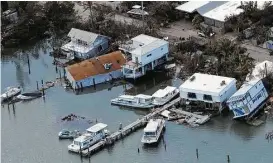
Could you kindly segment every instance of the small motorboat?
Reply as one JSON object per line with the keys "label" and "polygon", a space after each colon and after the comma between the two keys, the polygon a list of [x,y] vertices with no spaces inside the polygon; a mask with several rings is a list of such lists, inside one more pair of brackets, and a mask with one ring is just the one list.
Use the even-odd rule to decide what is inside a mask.
{"label": "small motorboat", "polygon": [[69,130],[64,129],[58,133],[59,139],[73,139],[78,137],[82,134],[77,130],[73,131],[69,131]]}
{"label": "small motorboat", "polygon": [[21,93],[21,91],[20,87],[7,87],[6,92],[1,95],[1,102],[3,102],[10,99],[15,96]]}
{"label": "small motorboat", "polygon": [[26,100],[31,100],[37,98],[42,97],[42,92],[38,91],[35,92],[28,93],[24,93],[17,96],[17,99]]}

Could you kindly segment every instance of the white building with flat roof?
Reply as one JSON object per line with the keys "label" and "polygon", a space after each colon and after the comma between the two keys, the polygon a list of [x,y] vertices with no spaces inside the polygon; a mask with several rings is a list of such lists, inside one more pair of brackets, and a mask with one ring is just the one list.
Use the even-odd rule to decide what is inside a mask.
{"label": "white building with flat roof", "polygon": [[234,115],[233,119],[242,118],[249,118],[249,116],[251,116],[255,114],[255,112],[259,110],[260,106],[262,106],[268,97],[268,94],[266,90],[262,81],[263,80],[253,80],[251,81],[246,83],[242,85],[240,89],[234,94],[231,96],[227,102],[229,109],[233,111]]}
{"label": "white building with flat roof", "polygon": [[207,74],[195,73],[188,79],[179,87],[180,92],[180,96],[183,102],[186,102],[186,104],[193,102],[204,102],[206,108],[217,108],[221,111],[223,107],[223,103],[229,99],[236,91],[236,79],[227,77],[212,75]]}
{"label": "white building with flat roof", "polygon": [[[240,7],[242,3],[246,3],[248,1],[192,1],[185,3],[175,8],[178,10],[189,13],[194,13],[195,11],[199,13],[200,15],[204,17],[204,23],[208,25],[220,28],[224,27],[226,20],[226,18],[232,15],[238,15],[244,11],[244,10]],[[265,1],[256,1],[257,3],[257,8],[259,9],[263,9]]]}
{"label": "white building with flat roof", "polygon": [[123,74],[126,78],[130,78],[135,79],[142,76],[146,74],[146,72],[152,70],[159,65],[163,64],[167,60],[169,51],[169,42],[168,42],[164,40],[153,37],[146,35],[142,34],[140,35],[135,37],[128,41],[124,44],[120,45],[119,49],[123,51],[129,59],[125,65],[123,67]]}
{"label": "white building with flat roof", "polygon": [[189,13],[194,13],[192,12],[198,11],[196,10],[203,6],[209,3],[211,1],[190,1],[188,2],[187,2],[181,5],[176,7],[176,10],[178,10]]}

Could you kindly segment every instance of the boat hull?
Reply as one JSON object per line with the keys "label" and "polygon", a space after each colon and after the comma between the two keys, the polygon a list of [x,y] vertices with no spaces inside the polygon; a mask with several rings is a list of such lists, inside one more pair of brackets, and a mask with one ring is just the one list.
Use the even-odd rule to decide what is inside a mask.
{"label": "boat hull", "polygon": [[163,135],[163,134],[165,130],[165,122],[164,119],[158,131],[158,135],[154,136],[156,137],[149,138],[148,136],[148,138],[144,136],[142,137],[141,142],[145,145],[155,145],[159,143],[159,141]]}
{"label": "boat hull", "polygon": [[148,109],[154,107],[154,105],[153,104],[141,105],[135,105],[123,103],[121,103],[116,100],[111,100],[111,104],[114,105],[124,106],[129,107],[137,108]]}
{"label": "boat hull", "polygon": [[42,93],[40,92],[35,92],[33,93],[24,93],[20,95],[17,96],[17,99],[24,100],[31,100],[37,98],[42,97]]}
{"label": "boat hull", "polygon": [[22,91],[18,88],[12,88],[10,89],[3,94],[1,96],[1,102],[6,102],[10,100],[15,96],[19,95],[21,92]]}

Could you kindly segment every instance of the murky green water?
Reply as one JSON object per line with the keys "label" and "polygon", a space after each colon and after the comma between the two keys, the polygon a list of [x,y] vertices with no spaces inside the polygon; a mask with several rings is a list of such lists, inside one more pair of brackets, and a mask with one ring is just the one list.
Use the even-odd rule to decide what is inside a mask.
{"label": "murky green water", "polygon": [[[45,102],[42,98],[27,102],[16,103],[15,108],[4,106],[1,107],[2,135],[1,143],[2,149],[2,162],[7,163],[16,163],[59,162],[57,163],[80,162],[119,163],[123,162],[129,163],[134,162],[144,163],[159,162],[174,163],[178,162],[189,163],[222,163],[227,162],[227,155],[229,154],[232,163],[269,163],[273,162],[273,142],[267,142],[265,139],[265,133],[273,128],[273,119],[268,119],[266,123],[259,127],[252,127],[238,122],[232,121],[232,116],[222,117],[216,117],[208,123],[203,126],[192,128],[182,125],[178,125],[172,122],[167,122],[167,129],[164,136],[167,144],[165,151],[162,141],[156,148],[143,148],[140,140],[143,132],[139,130],[123,140],[118,142],[112,147],[99,152],[92,156],[90,160],[84,158],[81,160],[79,156],[68,152],[66,147],[72,142],[68,140],[58,140],[57,133],[63,128],[83,130],[91,125],[85,121],[61,122],[60,118],[72,113],[94,120],[97,119],[100,121],[108,124],[111,131],[115,131],[121,122],[125,125],[144,115],[146,111],[122,108],[110,105],[110,99],[116,97],[125,91],[124,85],[117,86],[109,89],[110,85],[101,86],[95,90],[90,89],[79,95],[65,91],[61,85],[57,84],[56,86],[46,91]],[[18,52],[18,49],[8,49],[9,57],[2,56],[1,61],[1,90],[3,93],[5,87],[21,85],[25,91],[36,90],[36,81],[49,81],[53,80],[58,76],[52,63],[52,59],[48,54],[50,49],[44,42],[39,45],[31,48],[26,47],[22,53]],[[159,76],[135,88],[130,89],[129,92],[139,92],[147,94],[151,94],[161,86],[159,85],[170,84],[178,86],[181,80],[161,80],[163,74],[159,74]],[[28,53],[30,58],[31,74],[28,73],[27,58],[24,53]],[[195,151],[197,147],[199,150],[199,160],[196,159]],[[137,153],[137,148],[140,148],[140,153]],[[131,87],[128,84],[127,89]]]}

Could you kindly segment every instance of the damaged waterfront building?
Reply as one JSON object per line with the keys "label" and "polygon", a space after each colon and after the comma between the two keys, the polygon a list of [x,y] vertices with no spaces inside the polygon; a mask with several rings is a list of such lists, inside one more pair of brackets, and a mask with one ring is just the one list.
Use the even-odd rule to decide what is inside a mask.
{"label": "damaged waterfront building", "polygon": [[233,119],[240,119],[244,118],[247,119],[252,117],[258,111],[262,108],[265,103],[266,99],[268,98],[268,94],[266,89],[262,81],[263,80],[252,80],[242,85],[240,89],[234,94],[231,96],[227,102],[229,109],[233,111],[234,115]]}
{"label": "damaged waterfront building", "polygon": [[179,87],[180,92],[181,102],[182,104],[186,104],[187,106],[192,108],[195,106],[200,109],[218,110],[221,111],[225,108],[225,103],[236,91],[236,79],[227,77],[212,75],[199,73],[195,73],[188,79]]}
{"label": "damaged waterfront building", "polygon": [[161,65],[167,61],[169,52],[169,42],[168,42],[164,40],[153,37],[146,35],[142,34],[140,35],[135,37],[128,41],[124,44],[120,45],[119,49],[123,51],[123,53],[127,55],[128,60],[125,65],[124,64],[122,70],[125,78],[134,79],[138,78],[145,75],[147,71],[149,71],[154,70],[157,66]]}
{"label": "damaged waterfront building", "polygon": [[124,55],[119,51],[115,51],[117,52],[114,52],[97,57],[83,61],[79,63],[74,64],[70,66],[66,67],[67,77],[67,78],[71,85],[73,89],[78,89],[82,87],[86,87],[91,86],[118,78],[122,77],[122,74],[121,67],[126,61]]}
{"label": "damaged waterfront building", "polygon": [[106,36],[101,35],[86,31],[74,28],[72,28],[68,34],[68,38],[69,37],[71,41],[61,47],[62,53],[67,56],[67,59],[72,59],[76,58],[81,59],[86,59],[101,55],[105,53],[109,48],[109,44],[110,38]]}

